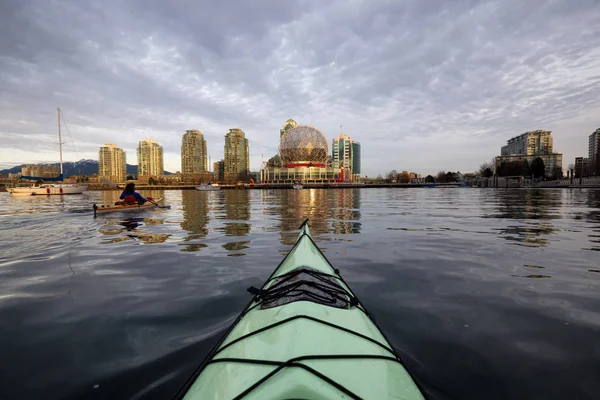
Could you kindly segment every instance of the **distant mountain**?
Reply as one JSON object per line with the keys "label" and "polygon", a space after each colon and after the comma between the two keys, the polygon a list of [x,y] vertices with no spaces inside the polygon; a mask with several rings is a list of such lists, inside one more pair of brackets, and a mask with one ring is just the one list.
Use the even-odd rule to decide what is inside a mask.
{"label": "distant mountain", "polygon": [[[75,162],[63,162],[63,172],[65,178],[75,175],[90,175],[98,173],[98,160],[83,159]],[[21,172],[22,167],[27,164],[22,164],[8,169],[0,170],[0,174],[17,173]],[[133,175],[137,175],[138,166],[134,165],[126,164],[126,168],[127,174]],[[164,171],[165,176],[173,173]]]}

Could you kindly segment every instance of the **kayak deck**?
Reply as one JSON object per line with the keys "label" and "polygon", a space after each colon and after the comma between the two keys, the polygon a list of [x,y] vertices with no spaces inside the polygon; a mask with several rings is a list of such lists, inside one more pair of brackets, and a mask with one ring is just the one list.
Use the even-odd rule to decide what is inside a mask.
{"label": "kayak deck", "polygon": [[249,288],[254,297],[229,330],[177,395],[180,399],[274,399],[293,398],[316,399],[423,399],[421,392],[389,343],[339,274],[330,264],[311,238],[307,225],[303,224],[298,241],[261,289]]}

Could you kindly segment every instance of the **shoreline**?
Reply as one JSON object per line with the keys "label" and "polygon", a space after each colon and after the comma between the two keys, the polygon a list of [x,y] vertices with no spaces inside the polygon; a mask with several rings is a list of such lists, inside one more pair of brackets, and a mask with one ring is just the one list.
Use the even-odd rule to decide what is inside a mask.
{"label": "shoreline", "polygon": [[[383,188],[395,188],[399,189],[422,188],[438,189],[449,188],[491,189],[600,189],[600,185],[595,185],[583,186],[577,185],[569,186],[565,185],[535,186],[492,187],[470,186],[455,183],[427,184],[391,184],[381,183],[379,184],[304,184],[302,189],[355,189],[366,188],[370,189]],[[303,190],[301,189],[294,189],[292,185],[286,184],[275,185],[271,184],[256,184],[247,186],[227,185],[218,186],[222,190],[271,190],[275,189],[288,190]],[[197,185],[137,185],[135,189],[142,190],[195,190]],[[89,184],[87,191],[120,191],[123,189],[106,187],[99,185]],[[6,187],[0,185],[0,192],[7,192]]]}
{"label": "shoreline", "polygon": [[[355,189],[366,188],[370,189],[383,188],[395,188],[399,189],[422,188],[438,189],[449,188],[490,189],[494,189],[493,187],[478,187],[455,184],[356,184],[334,185],[316,185],[304,184],[302,189]],[[271,190],[275,189],[290,190],[303,190],[301,189],[295,189],[290,185],[284,185],[256,184],[254,185],[242,186],[228,185],[218,186],[223,190]],[[136,185],[136,190],[195,190],[196,185]],[[588,186],[573,186],[555,185],[557,186],[513,187],[500,187],[495,189],[590,189],[600,189],[600,185]],[[88,187],[88,191],[120,191],[121,189],[112,188]]]}

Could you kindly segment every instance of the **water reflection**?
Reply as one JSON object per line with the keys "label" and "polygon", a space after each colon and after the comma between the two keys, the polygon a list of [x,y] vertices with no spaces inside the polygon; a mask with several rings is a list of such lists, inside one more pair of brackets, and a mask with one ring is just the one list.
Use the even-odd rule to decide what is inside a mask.
{"label": "water reflection", "polygon": [[[516,274],[512,274],[509,276],[515,277],[519,277],[533,279],[538,279],[551,278],[551,276],[549,275],[537,274],[526,273],[523,275]],[[522,265],[527,268],[536,269],[544,269],[547,267],[537,265],[527,264]]]}
{"label": "water reflection", "polygon": [[357,221],[361,218],[359,209],[361,191],[357,189],[338,189],[334,190],[318,189],[305,189],[303,190],[285,190],[281,191],[279,207],[269,207],[267,213],[279,216],[281,222],[280,233],[282,243],[292,245],[296,241],[298,227],[305,219],[309,218],[309,226],[314,237],[318,240],[331,240],[330,236],[332,232],[337,235],[354,234],[360,233],[361,224]]}
{"label": "water reflection", "polygon": [[199,251],[204,248],[208,247],[208,245],[204,243],[185,243],[187,244],[183,244],[183,246],[180,251],[187,252],[195,252]]}
{"label": "water reflection", "polygon": [[333,210],[332,214],[334,234],[360,234],[361,223],[357,221],[360,219],[360,195],[361,191],[358,189],[342,189],[333,192]]}
{"label": "water reflection", "polygon": [[517,242],[518,245],[529,247],[542,247],[548,245],[549,241],[545,236],[549,236],[558,230],[550,223],[545,223],[524,221],[521,225],[511,225],[504,228],[499,228],[497,229],[501,234],[504,239]]}
{"label": "water reflection", "polygon": [[100,233],[107,236],[111,236],[112,237],[101,242],[104,244],[118,243],[130,240],[134,240],[143,244],[151,244],[164,243],[172,234],[150,233],[137,230],[139,228],[145,225],[159,225],[164,223],[164,219],[154,218],[138,218],[133,217],[119,220],[107,220],[103,226],[98,229]]}
{"label": "water reflection", "polygon": [[[89,209],[92,202],[115,201],[119,192],[90,192],[78,197],[17,199],[0,196],[0,276],[1,318],[12,330],[2,337],[0,352],[10,369],[2,376],[21,392],[17,396],[5,395],[0,398],[38,398],[53,387],[57,398],[107,397],[117,385],[130,391],[122,397],[162,398],[175,391],[197,365],[198,353],[206,353],[247,300],[245,280],[266,276],[283,256],[276,251],[290,248],[276,243],[283,236],[293,244],[303,217],[310,217],[314,234],[328,250],[334,264],[343,268],[354,290],[366,297],[388,337],[400,346],[422,382],[433,382],[456,398],[594,398],[599,366],[591,351],[598,341],[600,286],[600,190],[552,189],[528,193],[524,190],[446,190],[413,189],[279,190],[226,191],[209,193],[164,191],[171,208],[127,214],[103,214],[94,219]],[[522,376],[546,376],[545,385],[532,385]],[[38,215],[15,215],[25,208],[48,210]],[[226,223],[243,224],[244,230],[226,228],[235,235],[225,236]],[[75,328],[79,333],[77,342],[64,340]],[[69,210],[87,207],[87,214],[73,214]],[[439,357],[450,349],[456,357]],[[332,241],[353,239],[352,245]],[[543,247],[533,249],[519,246],[529,244]],[[84,377],[73,384],[71,376]],[[170,238],[153,234],[173,234]]]}
{"label": "water reflection", "polygon": [[563,200],[561,191],[554,190],[534,189],[520,190],[499,191],[497,201],[497,213],[487,217],[510,219],[557,219],[561,217],[556,211],[561,207]]}
{"label": "water reflection", "polygon": [[311,231],[315,234],[328,233],[329,224],[328,223],[329,212],[328,201],[328,191],[319,189],[305,189],[303,190],[285,190],[281,192],[280,207],[281,225],[282,233],[292,231],[297,232],[299,226],[306,218],[310,218],[310,225]]}
{"label": "water reflection", "polygon": [[229,236],[245,236],[250,232],[251,226],[249,223],[239,221],[246,221],[250,219],[250,190],[237,189],[235,190],[224,190],[224,218],[229,222],[225,222],[224,227],[225,234]]}
{"label": "water reflection", "polygon": [[182,213],[183,219],[179,226],[189,234],[182,239],[186,242],[181,244],[181,251],[188,252],[197,252],[209,246],[207,244],[194,241],[204,239],[208,234],[209,230],[207,226],[210,220],[209,213],[210,206],[209,204],[211,192],[190,191],[186,190],[182,192]]}
{"label": "water reflection", "polygon": [[593,224],[590,235],[588,233],[589,240],[592,244],[589,250],[596,251],[600,251],[600,190],[588,190],[586,194],[587,200],[586,202],[589,209],[585,214],[586,219]]}
{"label": "water reflection", "polygon": [[542,247],[547,246],[549,242],[548,237],[558,231],[551,220],[561,218],[560,210],[563,200],[561,191],[536,189],[529,190],[520,190],[500,191],[496,205],[496,213],[486,217],[490,217],[511,220],[524,220],[519,223],[496,229],[504,239],[517,242],[515,244],[528,247]]}
{"label": "water reflection", "polygon": [[39,214],[50,213],[64,210],[67,203],[66,198],[69,196],[12,196],[2,192],[0,199],[6,205],[0,211],[0,216],[10,215]]}
{"label": "water reflection", "polygon": [[246,255],[245,253],[241,253],[238,251],[250,248],[249,243],[251,242],[249,241],[241,241],[237,242],[233,242],[227,243],[222,245],[222,247],[229,251],[236,252],[227,254],[229,256],[242,256]]}
{"label": "water reflection", "polygon": [[181,228],[192,234],[183,239],[188,240],[205,237],[208,233],[207,225],[210,219],[208,215],[209,213],[209,197],[211,192],[190,191],[186,190],[182,192],[182,207],[183,219],[181,223]]}

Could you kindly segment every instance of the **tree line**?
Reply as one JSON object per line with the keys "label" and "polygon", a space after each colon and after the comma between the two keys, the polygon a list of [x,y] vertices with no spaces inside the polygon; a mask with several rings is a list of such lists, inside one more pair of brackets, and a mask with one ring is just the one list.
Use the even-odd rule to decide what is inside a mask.
{"label": "tree line", "polygon": [[[543,158],[537,157],[530,162],[526,160],[510,161],[506,161],[495,167],[494,159],[490,162],[482,164],[479,169],[479,173],[481,177],[488,178],[494,176],[494,170],[495,168],[496,175],[500,177],[515,176],[521,176],[528,177],[532,176],[537,179],[546,178],[546,170]],[[550,178],[555,178],[562,174],[562,171],[555,171]]]}
{"label": "tree line", "polygon": [[[450,183],[459,181],[459,172],[444,171],[440,171],[435,177],[431,175],[428,175],[424,178],[426,183]],[[380,174],[378,175],[376,180],[382,182],[384,181],[388,183],[410,183],[411,181],[410,175],[405,171],[399,174],[396,170],[392,170],[385,174],[385,178]]]}
{"label": "tree line", "polygon": [[[490,178],[494,176],[494,172],[498,177],[516,176],[533,177],[537,179],[542,179],[546,178],[555,179],[562,176],[562,171],[558,170],[553,172],[552,176],[546,176],[546,170],[544,162],[541,157],[537,157],[529,163],[527,160],[511,161],[506,161],[497,166],[494,159],[489,162],[481,164],[479,170],[473,174],[465,174],[464,177],[469,179],[478,177]],[[428,175],[424,178],[426,183],[450,183],[459,181],[459,172],[441,171],[436,176]],[[385,174],[385,178],[380,173],[376,180],[382,182],[410,183],[411,179],[407,172],[398,173],[397,170],[391,170]]]}

